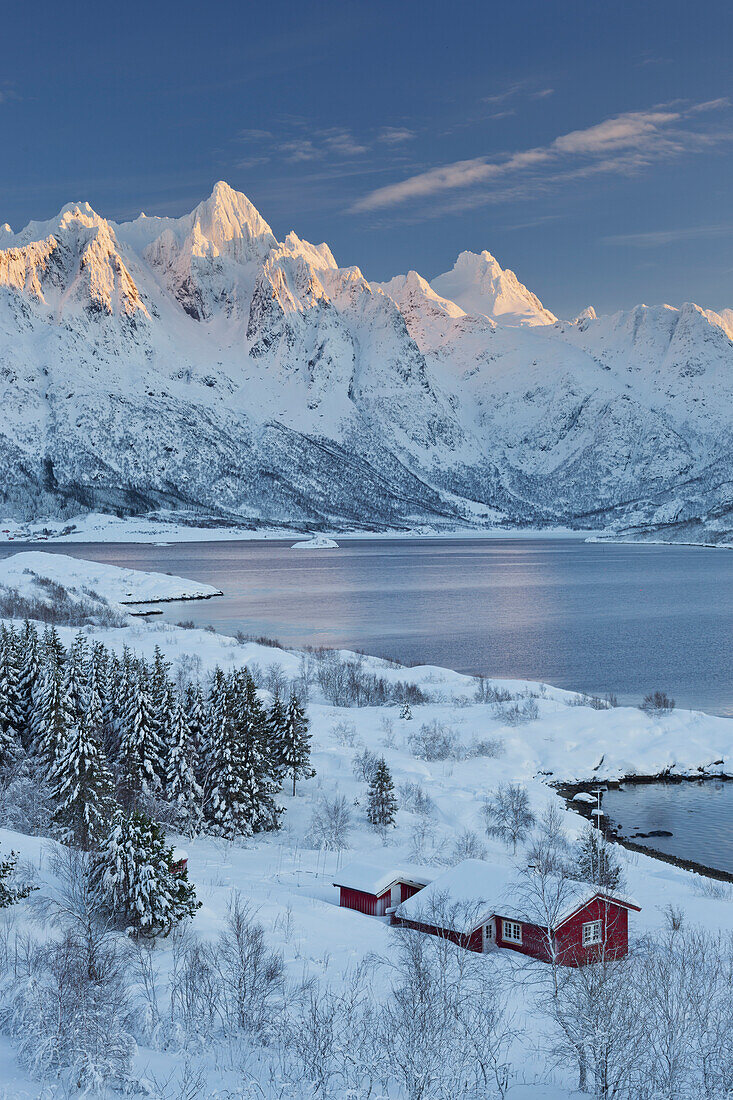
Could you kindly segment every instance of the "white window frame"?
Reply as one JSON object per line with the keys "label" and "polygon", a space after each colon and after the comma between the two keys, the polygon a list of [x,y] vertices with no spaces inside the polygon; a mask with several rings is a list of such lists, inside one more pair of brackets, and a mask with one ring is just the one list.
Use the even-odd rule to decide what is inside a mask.
{"label": "white window frame", "polygon": [[510,943],[522,945],[522,925],[520,922],[502,919],[502,939]]}
{"label": "white window frame", "polygon": [[583,923],[582,928],[582,946],[584,947],[602,943],[604,938],[603,933],[603,921],[599,919],[594,921]]}

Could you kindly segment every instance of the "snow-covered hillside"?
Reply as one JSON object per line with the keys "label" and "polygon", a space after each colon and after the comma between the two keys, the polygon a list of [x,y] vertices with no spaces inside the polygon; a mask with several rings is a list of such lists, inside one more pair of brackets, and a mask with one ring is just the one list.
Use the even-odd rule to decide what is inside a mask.
{"label": "snow-covered hillside", "polygon": [[[548,806],[555,806],[554,843],[576,840],[584,826],[549,784],[577,779],[591,782],[665,770],[698,776],[729,771],[730,720],[681,711],[653,719],[635,708],[594,709],[590,701],[545,685],[512,681],[483,682],[480,702],[477,681],[441,667],[403,668],[383,660],[343,652],[336,658],[362,675],[413,686],[420,698],[407,713],[397,705],[336,706],[316,655],[160,624],[137,623],[117,628],[84,627],[84,642],[152,662],[159,647],[174,681],[199,680],[207,691],[216,667],[226,673],[246,665],[256,678],[262,703],[271,703],[273,687],[297,683],[307,694],[315,778],[301,780],[296,798],[286,789],[278,795],[285,809],[279,830],[232,841],[205,834],[185,839],[168,832],[171,844],[185,844],[189,874],[202,904],[184,935],[170,935],[131,950],[123,933],[114,934],[125,957],[126,993],[136,1011],[119,1019],[119,1032],[134,1031],[128,1093],[166,1100],[186,1096],[313,1098],[347,1095],[332,1082],[316,1089],[306,1067],[298,1081],[299,1054],[284,1039],[299,1027],[323,1045],[319,1057],[344,1061],[339,1029],[331,1036],[305,1021],[325,1011],[324,997],[348,997],[360,968],[366,965],[380,1014],[393,986],[400,938],[386,920],[339,908],[334,881],[341,863],[355,858],[388,869],[417,861],[437,874],[469,855],[497,869],[497,886],[518,882],[532,841],[542,837]],[[286,995],[271,1006],[273,1022],[263,1039],[240,1025],[205,1028],[194,1011],[184,1028],[176,1010],[181,964],[198,945],[216,945],[236,894],[247,903],[250,920],[262,926],[264,947],[282,952]],[[520,966],[512,952],[498,951],[462,960],[466,969],[476,965],[506,1002],[507,1034],[501,1046],[503,1087],[459,1094],[515,1100],[570,1100],[577,1082],[571,1060],[551,1057],[552,1027],[541,996],[550,969],[539,963]],[[631,921],[632,967],[649,949],[645,936],[663,938],[672,916],[694,934],[728,934],[733,928],[729,887],[646,856],[615,849],[628,891],[642,908]],[[62,935],[32,919],[34,903],[64,896],[52,842],[21,827],[28,804],[10,804],[0,797],[0,858],[15,850],[25,862],[21,873],[35,876],[38,893],[4,911],[4,951],[30,937]],[[15,984],[5,972],[1,989],[0,1088],[9,1098],[66,1095],[40,1077],[54,1064],[47,1046],[30,1051],[17,1015],[35,986],[27,981],[16,999],[16,1015],[4,1010]],[[485,833],[484,798],[505,783],[521,784],[539,824],[515,847]],[[399,804],[395,827],[377,832],[366,820],[363,769],[371,757],[383,757],[394,779]],[[342,798],[344,810],[338,837],[319,848],[313,832],[316,819]],[[74,582],[98,581],[101,595],[113,599],[115,578],[99,574],[97,564],[77,561]],[[449,750],[438,758],[425,750],[426,734],[445,738]],[[362,997],[355,1000],[332,1025],[346,1028]],[[98,1042],[83,1068],[107,1065]],[[60,642],[79,648],[74,629],[59,627]],[[85,1093],[96,1099],[108,1095],[101,1081]],[[58,1026],[28,1012],[37,1029]],[[202,971],[198,970],[190,996],[201,995]],[[154,588],[156,575],[143,574],[139,585]],[[253,992],[267,986],[266,974],[258,972]],[[414,1095],[396,1087],[383,1093],[398,1098]],[[459,1096],[458,1087],[451,1092],[425,1092],[423,1096]],[[83,1053],[88,1036],[80,1027],[77,1039]],[[60,1059],[59,1090],[67,1079]]]}
{"label": "snow-covered hillside", "polygon": [[562,322],[488,252],[461,254],[453,270],[429,282],[416,273],[371,285],[357,268],[339,268],[327,244],[311,245],[291,232],[281,242],[246,197],[219,182],[208,199],[183,218],[144,217],[120,225],[106,220],[85,203],[72,203],[47,222],[32,222],[20,232],[0,229],[0,516],[15,520],[63,519],[88,510],[129,515],[169,509],[195,522],[344,529],[562,524],[708,542],[726,542],[733,527],[733,490],[730,484],[733,345],[728,311],[645,306],[606,318],[587,310],[574,322]]}

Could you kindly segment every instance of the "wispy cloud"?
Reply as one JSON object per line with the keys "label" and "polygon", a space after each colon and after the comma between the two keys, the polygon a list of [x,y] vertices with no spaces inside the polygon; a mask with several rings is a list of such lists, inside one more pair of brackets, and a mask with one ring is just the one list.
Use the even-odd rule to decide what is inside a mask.
{"label": "wispy cloud", "polygon": [[601,238],[604,244],[621,245],[643,248],[653,248],[683,241],[710,239],[733,235],[733,223],[724,223],[695,226],[680,227],[636,233],[612,235]]}
{"label": "wispy cloud", "polygon": [[559,178],[562,174],[568,179],[608,172],[629,172],[638,170],[654,161],[697,150],[721,139],[720,132],[706,130],[694,122],[699,115],[729,106],[727,98],[695,104],[663,106],[644,111],[626,112],[585,128],[562,134],[546,145],[519,151],[492,159],[485,156],[467,159],[429,169],[368,193],[352,205],[352,212],[367,212],[383,209],[449,192],[455,192],[501,181],[504,187],[512,178],[545,172]]}
{"label": "wispy cloud", "polygon": [[389,145],[396,145],[414,139],[416,135],[415,131],[405,127],[385,126],[377,136],[377,140],[382,143]]}
{"label": "wispy cloud", "polygon": [[287,116],[279,119],[278,124],[270,129],[246,128],[238,132],[237,139],[254,149],[251,154],[244,157],[240,163],[261,163],[265,160],[278,160],[295,163],[310,161],[338,161],[363,156],[380,145],[390,147],[397,146],[415,137],[414,131],[402,126],[385,126],[362,137],[346,126],[314,127],[308,118],[296,116]]}

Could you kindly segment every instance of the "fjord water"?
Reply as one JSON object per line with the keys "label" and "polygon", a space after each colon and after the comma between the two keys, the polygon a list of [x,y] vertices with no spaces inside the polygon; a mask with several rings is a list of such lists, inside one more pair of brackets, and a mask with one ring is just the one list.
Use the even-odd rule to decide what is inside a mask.
{"label": "fjord water", "polygon": [[[222,632],[272,636],[289,645],[309,644],[355,648],[409,663],[431,663],[470,673],[544,680],[557,686],[597,694],[615,692],[620,702],[636,703],[650,690],[666,690],[682,706],[733,716],[733,552],[692,547],[585,543],[579,539],[543,538],[375,538],[343,540],[335,550],[293,550],[291,541],[270,540],[172,544],[163,546],[124,544],[44,544],[43,549],[140,569],[167,572],[216,585],[225,596],[207,601],[162,605],[164,619],[213,626]],[[3,556],[25,546],[0,549]]]}
{"label": "fjord water", "polygon": [[[733,873],[733,781],[706,780],[701,782],[665,783],[630,785],[618,790],[610,789],[603,796],[603,809],[622,837],[634,839],[636,843],[674,856]],[[673,834],[669,836],[639,836],[654,830]]]}

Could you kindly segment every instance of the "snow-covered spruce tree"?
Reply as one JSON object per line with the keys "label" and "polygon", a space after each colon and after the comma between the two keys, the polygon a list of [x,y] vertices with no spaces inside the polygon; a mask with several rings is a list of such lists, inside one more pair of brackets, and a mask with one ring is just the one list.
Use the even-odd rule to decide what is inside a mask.
{"label": "snow-covered spruce tree", "polygon": [[200,830],[202,821],[203,794],[196,778],[197,767],[196,752],[192,739],[186,711],[180,701],[176,707],[169,736],[166,766],[165,796],[170,805],[175,808],[176,824],[186,835],[193,836]]}
{"label": "snow-covered spruce tree", "polygon": [[65,692],[71,708],[73,719],[76,723],[80,722],[85,712],[87,704],[87,671],[88,649],[84,635],[80,631],[76,635],[68,652],[65,667]]}
{"label": "snow-covered spruce tree", "polygon": [[167,935],[175,924],[184,918],[192,916],[200,904],[195,899],[195,887],[188,882],[187,872],[173,863],[173,849],[166,845],[163,830],[138,809],[128,815],[119,815],[101,846],[94,860],[93,880],[100,887],[111,915],[118,924],[138,934],[151,935]]}
{"label": "snow-covered spruce tree", "polygon": [[0,909],[6,908],[29,895],[36,888],[30,884],[21,884],[13,882],[18,856],[12,850],[7,858],[0,857]]}
{"label": "snow-covered spruce tree", "polygon": [[20,686],[13,635],[4,625],[0,631],[0,767],[4,767],[16,760],[21,750],[22,708]]}
{"label": "snow-covered spruce tree", "polygon": [[33,741],[33,730],[35,689],[40,675],[39,642],[37,630],[32,623],[26,620],[19,638],[18,649],[19,687],[21,714],[21,739],[24,749],[29,750]]}
{"label": "snow-covered spruce tree", "polygon": [[143,801],[148,802],[160,789],[160,774],[162,770],[161,749],[151,708],[147,684],[139,678],[131,687],[126,713],[121,716],[121,729],[118,762],[118,798],[125,809],[136,808]]}
{"label": "snow-covered spruce tree", "polygon": [[195,762],[195,777],[199,786],[203,791],[205,784],[205,769],[206,747],[207,713],[200,685],[189,682],[185,689],[183,701]]}
{"label": "snow-covered spruce tree", "polygon": [[93,848],[108,833],[117,805],[113,796],[113,778],[101,745],[102,721],[102,709],[98,694],[94,691],[90,697],[88,710],[80,722],[70,727],[66,741],[51,770],[50,778],[52,798],[56,806],[54,821],[60,830],[62,840],[86,850]]}
{"label": "snow-covered spruce tree", "polygon": [[269,751],[272,757],[274,765],[274,773],[273,778],[281,785],[285,769],[283,761],[285,749],[285,735],[287,719],[287,714],[285,705],[280,697],[276,695],[271,706],[267,712],[266,723],[266,734]]}
{"label": "snow-covered spruce tree", "polygon": [[66,691],[64,667],[54,660],[45,666],[39,682],[36,708],[37,712],[34,721],[36,729],[35,752],[49,773],[64,748],[69,730],[75,722],[75,715]]}
{"label": "snow-covered spruce tree", "polygon": [[296,696],[292,693],[286,711],[286,717],[280,754],[280,765],[291,775],[294,797],[296,792],[296,780],[315,777],[315,771],[310,762],[310,735],[308,731],[308,722]]}
{"label": "snow-covered spruce tree", "polygon": [[248,804],[252,832],[269,831],[277,828],[283,808],[276,803],[276,796],[280,785],[277,779],[278,762],[274,754],[274,746],[269,742],[265,712],[258,698],[255,684],[247,669],[243,668],[232,674],[230,682],[233,699],[235,728],[243,749],[244,774],[244,791]]}
{"label": "snow-covered spruce tree", "polygon": [[251,808],[246,779],[247,759],[235,720],[233,693],[226,683],[218,683],[212,694],[212,709],[210,717],[209,743],[207,757],[207,784],[205,810],[207,819],[213,831],[226,838],[246,837],[252,835]]}
{"label": "snow-covered spruce tree", "polygon": [[622,869],[615,852],[600,830],[589,823],[575,844],[570,870],[572,878],[611,890],[617,889],[621,883]]}
{"label": "snow-covered spruce tree", "polygon": [[378,762],[368,790],[366,814],[370,823],[376,827],[385,828],[395,825],[395,817],[398,805],[394,792],[394,785],[391,774],[383,757]]}

